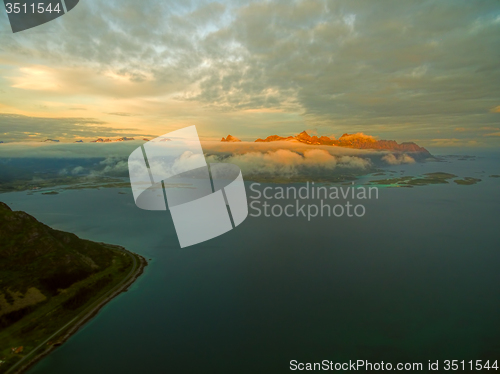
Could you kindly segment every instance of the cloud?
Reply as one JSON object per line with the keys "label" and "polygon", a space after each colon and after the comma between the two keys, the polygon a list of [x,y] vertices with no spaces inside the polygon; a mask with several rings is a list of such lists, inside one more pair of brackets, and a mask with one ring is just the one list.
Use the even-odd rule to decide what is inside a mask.
{"label": "cloud", "polygon": [[77,175],[82,173],[86,169],[81,166],[76,166],[78,167],[73,168],[71,172],[72,175]]}
{"label": "cloud", "polygon": [[125,158],[114,156],[110,156],[97,163],[83,166],[80,165],[76,166],[66,167],[60,170],[58,174],[64,176],[70,175],[75,176],[82,176],[92,178],[104,176],[111,177],[128,177],[129,175],[127,158]]}
{"label": "cloud", "polygon": [[136,116],[137,115],[133,113],[121,112],[108,112],[110,113],[105,113],[107,114],[117,116],[128,117],[132,116]]}
{"label": "cloud", "polygon": [[370,160],[357,157],[349,156],[336,157],[324,150],[318,149],[314,149],[306,151],[302,154],[286,149],[281,149],[264,153],[252,152],[224,157],[213,155],[208,157],[207,162],[228,162],[238,165],[242,170],[244,176],[261,175],[266,175],[274,177],[290,177],[302,175],[307,175],[315,172],[324,175],[329,175],[336,169],[350,169],[365,170],[371,166]]}
{"label": "cloud", "polygon": [[[99,168],[96,170],[90,170],[89,177],[103,176],[117,176],[128,177],[128,163],[127,159],[122,158],[118,157],[108,157],[99,163]],[[83,170],[78,167],[72,170],[77,174],[81,173]],[[100,168],[103,166],[105,168]]]}
{"label": "cloud", "polygon": [[227,162],[236,164],[241,168],[244,176],[275,176],[288,178],[297,176],[334,175],[344,173],[364,171],[371,168],[376,160],[381,158],[385,153],[380,152],[328,146],[317,146],[313,147],[301,143],[289,142],[276,142],[264,143],[246,142],[232,143],[210,142],[201,142],[208,162]]}
{"label": "cloud", "polygon": [[[268,143],[240,142],[236,145],[217,142],[201,142],[207,162],[227,162],[236,164],[240,166],[245,176],[259,176],[291,178],[296,177],[324,177],[342,174],[350,174],[370,170],[377,164],[386,153],[382,152],[323,146],[314,147],[299,143],[280,142]],[[9,143],[0,145],[0,159],[27,158],[48,159],[47,165],[52,163],[54,159],[64,159],[69,161],[58,173],[62,175],[73,175],[94,177],[103,176],[128,177],[128,155],[144,142],[139,141],[128,141],[113,143]],[[184,163],[192,161],[199,164],[187,154],[177,161]],[[154,160],[149,160],[151,167],[164,167],[161,165],[154,165]],[[177,166],[175,163],[170,171],[174,172]]]}
{"label": "cloud", "polygon": [[70,174],[73,175],[78,175],[82,174],[86,172],[86,169],[82,166],[78,166],[70,168],[72,170],[68,170],[68,168],[64,168],[59,171],[59,175],[65,176]]}
{"label": "cloud", "polygon": [[117,137],[122,136],[133,137],[139,135],[134,128],[124,129],[107,126],[105,122],[92,118],[73,117],[61,118],[56,118],[34,117],[15,114],[0,113],[0,140],[5,141],[22,141],[29,137],[35,140],[43,141],[48,138],[53,139],[84,139],[100,137]]}
{"label": "cloud", "polygon": [[[327,128],[323,133],[353,132],[383,129],[384,134],[403,134],[431,140],[437,131],[453,132],[454,128],[476,129],[482,126],[498,126],[500,68],[497,54],[500,29],[498,4],[494,1],[468,1],[458,6],[452,1],[432,2],[410,1],[406,2],[355,0],[251,1],[212,3],[202,1],[138,2],[133,0],[88,0],[57,21],[14,35],[10,35],[6,21],[2,25],[2,90],[0,101],[14,108],[23,105],[18,97],[38,98],[35,104],[44,106],[48,96],[52,101],[63,102],[70,100],[97,103],[106,100],[127,104],[127,100],[158,103],[155,115],[169,102],[181,108],[174,119],[181,122],[187,119],[203,121],[210,115],[253,112],[281,114],[272,125],[287,127],[290,134],[306,128]],[[262,125],[243,116],[231,125],[249,132]],[[126,113],[121,109],[99,109],[101,113]],[[301,121],[290,121],[291,114],[299,116]]]}
{"label": "cloud", "polygon": [[466,139],[448,138],[444,138],[440,139],[432,139],[432,146],[437,147],[451,147],[472,146],[476,146],[480,143],[477,142],[479,141]]}
{"label": "cloud", "polygon": [[132,151],[144,143],[144,141],[134,140],[136,141],[130,141],[110,143],[55,143],[33,142],[17,142],[0,144],[0,158],[36,158],[47,159],[51,158],[60,159],[98,158],[104,158],[113,157],[122,159],[128,157]]}
{"label": "cloud", "polygon": [[393,154],[387,154],[386,156],[382,157],[382,161],[383,159],[387,164],[391,165],[410,164],[415,163],[415,159],[410,156],[406,154],[395,155]]}

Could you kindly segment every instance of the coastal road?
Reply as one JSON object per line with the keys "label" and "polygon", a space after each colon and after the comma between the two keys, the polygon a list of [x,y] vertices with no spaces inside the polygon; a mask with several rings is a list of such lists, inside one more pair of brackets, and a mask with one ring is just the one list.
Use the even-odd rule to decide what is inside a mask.
{"label": "coastal road", "polygon": [[22,363],[28,364],[30,363],[29,359],[37,357],[35,353],[39,351],[43,354],[42,348],[49,349],[53,347],[47,347],[46,344],[74,324],[73,329],[77,329],[93,316],[96,312],[115,296],[122,291],[122,288],[128,287],[128,283],[136,274],[139,266],[136,256],[120,247],[116,246],[114,248],[132,257],[133,264],[132,268],[125,278],[114,287],[103,295],[102,297],[92,303],[92,304],[66,324],[50,336],[38,346],[35,348],[4,373],[8,374],[14,373],[18,368],[23,369]]}

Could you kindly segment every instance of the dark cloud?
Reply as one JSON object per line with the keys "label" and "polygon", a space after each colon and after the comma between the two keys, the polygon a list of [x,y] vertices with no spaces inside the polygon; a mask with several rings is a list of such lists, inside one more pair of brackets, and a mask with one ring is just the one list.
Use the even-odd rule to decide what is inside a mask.
{"label": "dark cloud", "polygon": [[240,9],[237,17],[227,29],[227,37],[246,51],[240,62],[224,70],[224,59],[205,82],[198,99],[211,103],[239,106],[279,106],[290,102],[290,98],[304,110],[306,118],[314,124],[347,128],[364,127],[383,124],[408,130],[408,126],[429,129],[499,123],[500,117],[489,110],[500,101],[500,87],[497,83],[500,79],[500,6],[494,2],[440,2],[350,1],[306,1],[289,3],[277,2],[253,3]]}

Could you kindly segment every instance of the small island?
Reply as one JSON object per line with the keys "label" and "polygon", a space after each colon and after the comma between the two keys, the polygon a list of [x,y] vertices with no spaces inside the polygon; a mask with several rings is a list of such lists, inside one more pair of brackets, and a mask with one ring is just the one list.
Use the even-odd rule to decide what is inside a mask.
{"label": "small island", "polygon": [[453,174],[441,172],[436,172],[432,173],[426,173],[421,176],[417,177],[411,176],[405,176],[387,179],[375,180],[370,181],[370,184],[382,185],[386,186],[395,187],[406,187],[423,186],[433,184],[448,184],[450,179],[456,178],[457,176]]}
{"label": "small island", "polygon": [[[369,184],[391,187],[405,187],[424,186],[434,184],[449,184],[449,181],[458,177],[453,174],[441,172],[435,172],[433,173],[426,173],[421,176],[416,177],[412,176],[404,176],[386,179],[373,180],[368,183]],[[474,185],[482,180],[480,179],[469,177],[465,177],[462,179],[456,179],[452,181],[459,185]]]}
{"label": "small island", "polygon": [[56,191],[49,191],[47,192],[43,192],[42,195],[57,195],[60,193]]}
{"label": "small island", "polygon": [[482,181],[480,179],[469,177],[465,177],[462,179],[454,180],[455,183],[459,185],[472,185]]}

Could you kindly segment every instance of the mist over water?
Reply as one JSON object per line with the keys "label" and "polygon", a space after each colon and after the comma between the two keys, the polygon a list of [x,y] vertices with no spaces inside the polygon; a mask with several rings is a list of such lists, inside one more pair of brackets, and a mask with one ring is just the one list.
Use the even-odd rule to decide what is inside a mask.
{"label": "mist over water", "polygon": [[454,183],[411,188],[381,188],[378,200],[365,200],[366,214],[361,218],[324,218],[250,217],[236,229],[222,236],[190,248],[180,249],[169,212],[142,211],[135,206],[130,190],[125,189],[75,190],[53,195],[17,193],[1,194],[0,199],[16,210],[24,210],[50,226],[93,240],[119,244],[152,260],[146,271],[130,289],[116,298],[67,342],[31,369],[30,373],[87,373],[91,372],[150,373],[170,372],[267,373],[289,372],[290,359],[302,362],[361,360],[393,362],[426,362],[437,359],[492,360],[500,358],[500,291],[498,215],[500,204],[500,179],[488,177],[498,173],[498,158],[486,157],[468,161],[390,166],[397,174],[415,175],[426,172],[441,171],[483,179],[478,185],[460,186]]}

